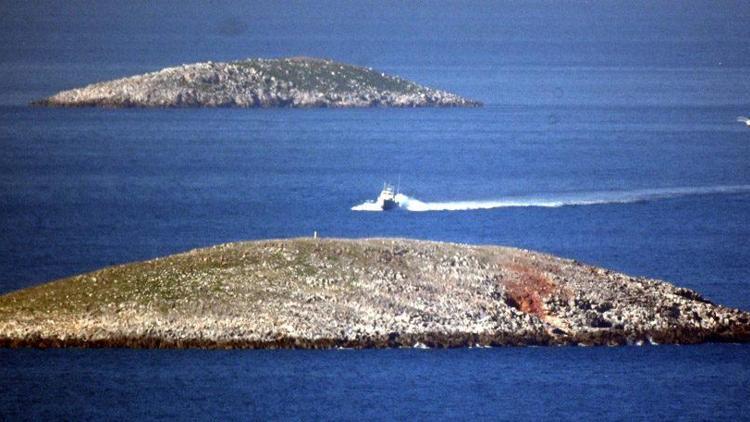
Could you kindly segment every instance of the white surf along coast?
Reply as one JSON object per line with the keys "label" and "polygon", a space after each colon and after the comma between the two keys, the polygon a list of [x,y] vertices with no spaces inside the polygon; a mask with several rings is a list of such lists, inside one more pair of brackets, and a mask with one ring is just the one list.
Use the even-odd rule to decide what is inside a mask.
{"label": "white surf along coast", "polygon": [[[401,193],[397,194],[395,199],[400,209],[413,212],[442,211],[456,211],[519,207],[544,207],[551,208],[567,206],[575,206],[632,203],[674,198],[683,196],[700,195],[732,194],[750,192],[750,185],[718,185],[714,186],[659,188],[622,191],[602,191],[543,194],[523,196],[512,196],[491,200],[477,200],[434,202],[425,202]],[[376,201],[367,201],[351,208],[354,211],[367,211],[376,212],[383,211],[383,204]]]}

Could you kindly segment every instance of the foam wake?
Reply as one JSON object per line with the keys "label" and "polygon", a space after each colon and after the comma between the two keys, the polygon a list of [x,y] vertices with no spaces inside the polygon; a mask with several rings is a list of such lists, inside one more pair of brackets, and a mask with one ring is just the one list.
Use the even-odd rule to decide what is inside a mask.
{"label": "foam wake", "polygon": [[[396,200],[400,208],[413,212],[479,210],[486,209],[518,207],[546,207],[550,208],[568,206],[576,206],[643,202],[693,195],[731,194],[736,193],[750,192],[750,185],[722,185],[718,186],[665,188],[624,191],[603,191],[524,196],[515,196],[494,200],[435,202],[424,202],[403,194],[397,194]],[[382,211],[382,204],[374,201],[369,201],[352,207],[353,211]]]}

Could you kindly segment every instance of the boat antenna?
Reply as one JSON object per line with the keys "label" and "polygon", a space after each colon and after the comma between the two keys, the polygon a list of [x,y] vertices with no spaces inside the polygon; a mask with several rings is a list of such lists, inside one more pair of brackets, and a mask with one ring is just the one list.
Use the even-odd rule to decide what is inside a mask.
{"label": "boat antenna", "polygon": [[399,172],[397,184],[396,194],[399,194],[400,192],[400,174]]}

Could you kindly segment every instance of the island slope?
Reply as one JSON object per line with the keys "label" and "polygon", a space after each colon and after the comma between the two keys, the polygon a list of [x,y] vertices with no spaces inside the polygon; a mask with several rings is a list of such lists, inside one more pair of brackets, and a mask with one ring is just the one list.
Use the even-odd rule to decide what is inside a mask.
{"label": "island slope", "polygon": [[250,59],[225,63],[206,62],[166,68],[156,72],[93,84],[86,87],[64,91],[32,103],[37,106],[68,107],[101,106],[106,107],[375,107],[470,107],[481,106],[480,102],[466,99],[454,94],[425,87],[406,80],[370,69],[316,58],[298,57],[282,59]]}
{"label": "island slope", "polygon": [[660,281],[634,277],[535,252],[502,247],[476,246],[397,239],[288,239],[227,244],[143,262],[112,267],[0,296],[0,345],[7,347],[107,347],[297,348],[437,346],[442,347],[518,345],[616,345],[652,343],[747,342],[750,338],[750,313],[714,305],[695,292]]}

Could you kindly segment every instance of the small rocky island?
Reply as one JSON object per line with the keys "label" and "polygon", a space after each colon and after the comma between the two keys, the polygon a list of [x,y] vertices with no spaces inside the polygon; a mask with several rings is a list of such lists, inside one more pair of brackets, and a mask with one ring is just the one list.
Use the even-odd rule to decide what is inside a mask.
{"label": "small rocky island", "polygon": [[477,107],[483,104],[447,92],[428,88],[406,80],[370,69],[316,58],[296,57],[281,59],[250,59],[225,63],[206,62],[166,68],[156,72],[93,84],[82,88],[67,90],[31,103],[37,106],[60,107],[83,107],[90,106],[113,107],[375,107]]}
{"label": "small rocky island", "polygon": [[287,239],[227,244],[138,263],[115,266],[0,296],[0,346],[11,347],[285,348],[458,347],[517,345],[608,345],[750,341],[750,313],[713,304],[695,292],[660,281],[634,277],[535,252],[502,247],[478,246],[396,239]]}

